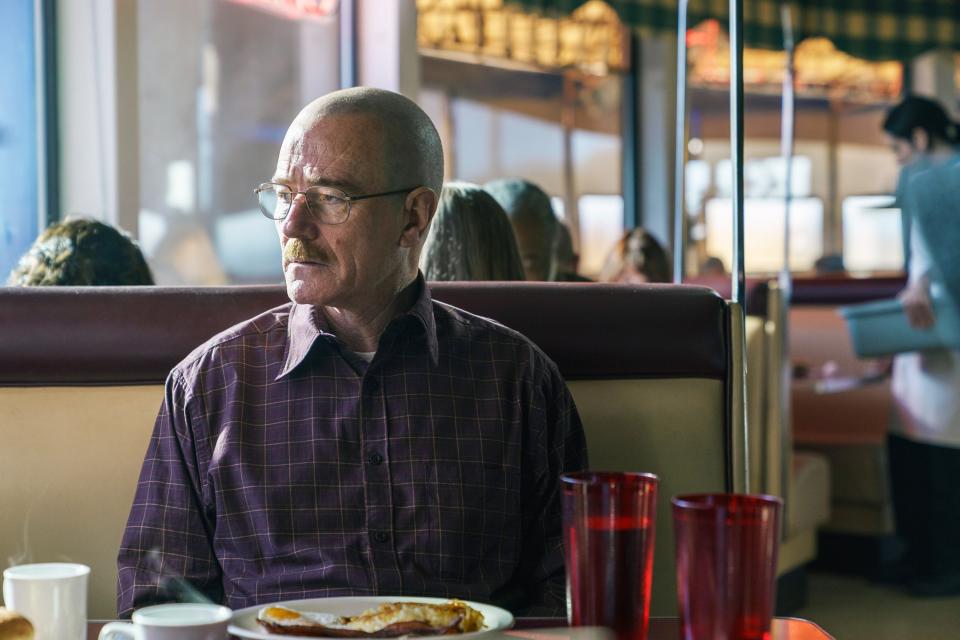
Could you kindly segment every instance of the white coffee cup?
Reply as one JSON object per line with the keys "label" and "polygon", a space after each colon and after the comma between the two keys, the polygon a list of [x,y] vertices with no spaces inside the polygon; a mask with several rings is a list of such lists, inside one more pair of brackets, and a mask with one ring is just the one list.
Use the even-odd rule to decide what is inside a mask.
{"label": "white coffee cup", "polygon": [[14,566],[5,570],[3,574],[3,593],[5,606],[21,614],[31,621],[35,630],[35,640],[86,640],[87,608],[87,582],[90,571],[88,566],[70,563],[40,563]]}
{"label": "white coffee cup", "polygon": [[99,635],[99,640],[119,639],[130,640],[224,640],[232,613],[228,607],[213,604],[191,603],[179,603],[150,606],[137,610],[132,614],[132,623],[120,622],[109,623],[102,628]]}

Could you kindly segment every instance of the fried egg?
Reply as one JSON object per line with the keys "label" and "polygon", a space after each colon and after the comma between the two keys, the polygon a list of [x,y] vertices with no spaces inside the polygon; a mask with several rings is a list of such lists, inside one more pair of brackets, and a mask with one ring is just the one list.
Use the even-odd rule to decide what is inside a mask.
{"label": "fried egg", "polygon": [[268,606],[260,610],[257,617],[258,621],[281,627],[312,626],[321,626],[329,628],[343,628],[347,619],[337,615],[328,613],[301,612],[281,606]]}
{"label": "fried egg", "polygon": [[328,613],[302,612],[280,606],[267,606],[258,612],[257,621],[270,632],[288,635],[295,634],[322,637],[396,637],[406,635],[440,635],[466,633],[480,630],[483,626],[483,615],[461,601],[453,600],[444,604],[404,603],[388,603],[351,617],[343,617]]}

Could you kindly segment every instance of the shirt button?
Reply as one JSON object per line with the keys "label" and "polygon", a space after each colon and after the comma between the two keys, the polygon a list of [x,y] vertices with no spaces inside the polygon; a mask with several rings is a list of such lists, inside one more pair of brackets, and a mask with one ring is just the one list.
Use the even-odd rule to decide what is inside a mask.
{"label": "shirt button", "polygon": [[375,452],[370,454],[369,454],[367,458],[367,462],[372,465],[380,465],[384,460],[383,456],[379,453]]}
{"label": "shirt button", "polygon": [[376,543],[383,544],[389,541],[389,535],[385,532],[381,531],[377,531],[372,534],[373,539]]}

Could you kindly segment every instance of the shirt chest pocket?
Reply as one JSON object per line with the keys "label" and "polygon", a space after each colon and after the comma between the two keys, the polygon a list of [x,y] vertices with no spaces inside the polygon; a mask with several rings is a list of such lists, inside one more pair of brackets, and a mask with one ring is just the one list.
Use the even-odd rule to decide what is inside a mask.
{"label": "shirt chest pocket", "polygon": [[425,471],[427,475],[425,503],[429,506],[429,532],[434,570],[441,578],[467,582],[478,580],[481,573],[488,579],[493,576],[503,576],[505,580],[512,574],[519,557],[521,522],[520,470],[500,463],[485,463],[477,461],[440,461],[433,462]]}

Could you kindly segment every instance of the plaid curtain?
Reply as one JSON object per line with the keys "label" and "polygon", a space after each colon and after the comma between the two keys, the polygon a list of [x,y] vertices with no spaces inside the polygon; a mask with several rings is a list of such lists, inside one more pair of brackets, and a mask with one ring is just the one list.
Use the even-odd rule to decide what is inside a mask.
{"label": "plaid curtain", "polygon": [[[795,34],[798,41],[807,37],[825,37],[832,41],[837,48],[857,57],[870,60],[904,60],[937,48],[960,50],[960,0],[793,0]],[[605,0],[619,15],[624,24],[644,32],[676,32],[678,0]],[[744,0],[744,37],[746,46],[769,49],[783,49],[783,37],[780,21],[780,2],[776,0]],[[726,27],[729,7],[728,0],[689,0],[689,25],[694,26],[706,19],[717,19]],[[506,0],[525,9],[552,15],[570,13],[588,0]]]}

